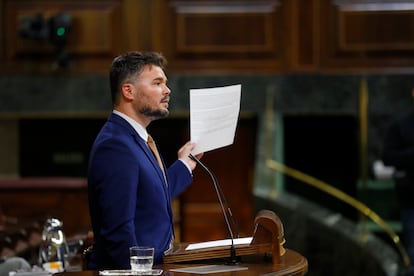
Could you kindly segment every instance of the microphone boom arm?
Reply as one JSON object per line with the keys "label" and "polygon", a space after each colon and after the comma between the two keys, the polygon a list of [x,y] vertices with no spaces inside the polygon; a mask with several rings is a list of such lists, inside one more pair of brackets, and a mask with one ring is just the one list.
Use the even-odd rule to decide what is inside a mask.
{"label": "microphone boom arm", "polygon": [[[236,255],[236,252],[234,244],[234,237],[233,233],[227,213],[224,207],[224,201],[228,205],[217,179],[213,173],[198,159],[191,154],[189,154],[189,158],[190,158],[202,167],[208,174],[211,178],[216,192],[217,197],[219,201],[222,212],[226,223],[227,229],[229,233],[231,241],[231,251],[230,264],[237,264],[239,261]],[[230,215],[232,219],[233,223],[235,223],[231,210],[229,206],[227,206],[227,208]]]}

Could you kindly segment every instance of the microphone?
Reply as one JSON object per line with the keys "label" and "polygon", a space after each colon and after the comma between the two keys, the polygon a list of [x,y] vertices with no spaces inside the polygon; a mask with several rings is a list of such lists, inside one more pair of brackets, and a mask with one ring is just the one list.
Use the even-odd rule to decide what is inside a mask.
{"label": "microphone", "polygon": [[[226,199],[217,179],[213,173],[201,161],[195,157],[190,153],[188,157],[201,166],[208,174],[211,178],[213,183],[218,200],[223,214],[230,237],[231,241],[230,253],[230,259],[229,264],[238,264],[240,259],[236,256],[236,252],[234,244],[234,238],[233,231],[230,224],[229,218],[227,215],[227,211],[236,230],[237,238],[239,237],[239,233],[238,228]],[[226,213],[225,206],[228,208]]]}

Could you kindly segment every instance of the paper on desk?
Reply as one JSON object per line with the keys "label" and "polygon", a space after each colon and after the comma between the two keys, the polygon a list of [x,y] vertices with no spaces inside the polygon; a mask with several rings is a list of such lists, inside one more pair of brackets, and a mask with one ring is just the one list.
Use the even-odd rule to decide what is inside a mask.
{"label": "paper on desk", "polygon": [[[185,248],[185,250],[189,250],[202,249],[214,247],[225,246],[230,246],[231,244],[231,239],[226,239],[222,240],[217,240],[213,241],[205,242],[190,244]],[[239,238],[233,239],[234,246],[235,245],[247,245],[251,243],[252,239],[252,237],[247,237],[245,238]]]}
{"label": "paper on desk", "polygon": [[194,266],[179,268],[171,269],[168,271],[177,272],[187,273],[194,274],[203,274],[220,273],[243,270],[248,270],[248,267],[245,267],[237,265],[230,265],[232,266],[226,265],[207,265],[203,266]]}
{"label": "paper on desk", "polygon": [[196,146],[191,153],[194,155],[233,144],[240,109],[241,91],[241,84],[228,86],[203,89],[190,89],[190,138],[192,142],[196,143]]}

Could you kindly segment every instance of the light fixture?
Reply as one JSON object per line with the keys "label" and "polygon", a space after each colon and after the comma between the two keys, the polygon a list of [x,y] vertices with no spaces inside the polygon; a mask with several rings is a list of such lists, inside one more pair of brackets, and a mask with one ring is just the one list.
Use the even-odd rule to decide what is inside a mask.
{"label": "light fixture", "polygon": [[20,27],[19,32],[22,38],[35,40],[48,41],[55,47],[55,66],[66,68],[69,64],[69,56],[65,49],[69,34],[71,30],[72,18],[69,14],[61,12],[52,16],[47,19],[40,13],[33,16],[24,17],[20,22]]}

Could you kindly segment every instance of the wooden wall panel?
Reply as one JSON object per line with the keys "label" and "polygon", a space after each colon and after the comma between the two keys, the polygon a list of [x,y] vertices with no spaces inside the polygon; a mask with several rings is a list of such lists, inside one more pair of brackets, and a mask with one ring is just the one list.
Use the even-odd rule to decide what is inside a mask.
{"label": "wooden wall panel", "polygon": [[24,38],[19,34],[21,23],[24,18],[33,17],[40,13],[47,20],[58,13],[63,12],[69,14],[72,18],[72,27],[68,36],[67,51],[74,55],[83,55],[87,54],[112,56],[116,51],[114,40],[118,37],[116,34],[120,28],[120,2],[115,0],[109,1],[60,1],[60,2],[48,0],[40,1],[20,1],[6,1],[5,6],[5,12],[7,16],[7,30],[5,38],[6,42],[6,56],[7,60],[13,60],[23,56],[39,54],[49,54],[56,50],[49,40],[39,40]]}
{"label": "wooden wall panel", "polygon": [[[73,17],[72,27],[68,38],[67,49],[70,53],[77,55],[96,54],[112,55],[114,53],[113,44],[114,30],[119,29],[119,21],[117,22],[116,17],[119,17],[119,10],[117,13],[116,5],[103,10],[99,10],[106,7],[92,7],[98,10],[91,9],[71,10],[69,8],[64,10]],[[29,6],[17,7],[16,16],[12,20],[17,21],[13,24],[17,29],[10,30],[8,39],[10,44],[15,46],[7,49],[7,55],[10,60],[17,56],[38,53],[51,53],[55,50],[52,44],[48,41],[39,41],[31,39],[27,39],[17,35],[19,31],[19,22],[25,18],[32,17],[41,12],[42,8],[26,10]],[[47,10],[42,12],[47,19],[56,14],[58,11]],[[46,6],[43,10],[48,8]]]}
{"label": "wooden wall panel", "polygon": [[55,60],[54,48],[49,42],[24,39],[18,34],[22,18],[40,13],[49,18],[60,11],[67,11],[73,18],[73,28],[68,41],[67,51],[71,57],[71,65],[65,71],[85,73],[106,73],[114,55],[131,50],[150,50],[162,52],[169,61],[168,72],[239,73],[274,73],[364,70],[410,69],[414,64],[414,3],[409,0],[396,1],[390,0],[363,0],[359,1],[339,0],[226,0],[220,1],[206,0],[34,0],[0,0],[0,12],[4,19],[0,23],[1,32],[0,59],[0,72],[51,72],[51,63]]}
{"label": "wooden wall panel", "polygon": [[70,65],[65,68],[56,68],[60,71],[84,73],[102,73],[106,74],[113,58],[120,53],[132,50],[155,50],[153,42],[157,40],[153,30],[153,18],[161,18],[153,15],[162,0],[38,0],[0,0],[0,10],[4,16],[1,38],[2,50],[0,58],[0,70],[4,72],[34,72],[49,73],[57,70],[52,65],[57,60],[56,47],[47,39],[40,40],[23,38],[19,33],[21,21],[22,19],[40,14],[47,20],[60,12],[64,12],[72,17],[72,26],[65,49],[70,58]]}
{"label": "wooden wall panel", "polygon": [[414,65],[414,3],[410,1],[401,1],[397,3],[393,1],[371,1],[321,0],[320,31],[320,46],[321,59],[320,70],[336,68],[345,70],[350,69],[356,70],[361,69],[385,69],[391,67],[400,68]]}
{"label": "wooden wall panel", "polygon": [[283,42],[281,38],[284,31],[282,8],[279,1],[275,0],[241,1],[215,1],[203,0],[201,1],[171,1],[168,16],[171,33],[167,39],[166,45],[172,47],[168,50],[173,69],[178,70],[235,70],[239,69],[252,70],[280,70],[283,63]]}
{"label": "wooden wall panel", "polygon": [[[220,53],[225,53],[229,54],[237,52],[238,53],[250,52],[255,53],[271,53],[272,49],[276,47],[275,42],[272,35],[275,31],[270,14],[263,14],[250,13],[246,14],[178,14],[177,25],[176,47],[178,53],[203,53],[207,54]],[[245,32],[237,31],[240,29],[245,30]]]}
{"label": "wooden wall panel", "polygon": [[338,22],[339,48],[342,51],[385,51],[414,50],[414,2],[413,5],[413,11],[401,11],[394,12],[390,11],[365,11],[345,10],[340,13]]}

